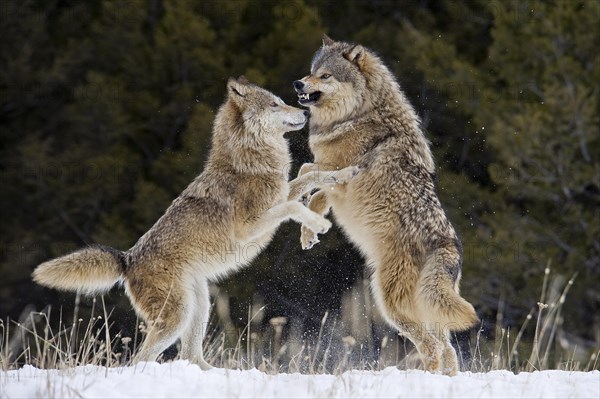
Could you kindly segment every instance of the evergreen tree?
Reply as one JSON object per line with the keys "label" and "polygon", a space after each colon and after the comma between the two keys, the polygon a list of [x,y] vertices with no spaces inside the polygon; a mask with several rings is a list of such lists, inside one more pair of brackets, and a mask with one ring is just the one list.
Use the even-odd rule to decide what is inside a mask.
{"label": "evergreen tree", "polygon": [[[463,294],[475,303],[487,326],[495,323],[499,300],[505,299],[504,324],[518,325],[537,301],[544,269],[548,263],[564,278],[579,273],[566,304],[568,329],[591,340],[590,323],[598,323],[600,268],[599,65],[600,7],[597,1],[504,2],[474,1],[355,1],[323,2],[314,0],[268,1],[97,0],[81,2],[23,0],[2,2],[0,18],[0,175],[0,238],[0,317],[17,317],[25,304],[70,303],[73,297],[33,285],[29,273],[39,262],[93,242],[125,249],[132,245],[156,220],[191,179],[201,171],[209,149],[213,114],[223,100],[226,77],[243,74],[294,104],[292,81],[307,74],[311,58],[325,31],[335,39],[358,42],[377,51],[389,65],[421,117],[437,162],[439,195],[465,246]],[[301,320],[303,330],[317,329],[323,312],[340,308],[340,297],[363,273],[363,259],[335,228],[310,252],[300,250],[298,225],[291,222],[280,229],[274,241],[251,266],[219,286],[230,294],[234,320],[245,322],[248,303],[256,293],[268,301],[268,316],[287,315]],[[287,170],[292,178],[301,163],[311,161],[306,130],[288,135],[295,163]],[[131,313],[121,293],[110,300],[121,301],[123,313]]]}
{"label": "evergreen tree", "polygon": [[[428,81],[438,83],[449,100],[449,110],[467,116],[470,128],[464,132],[466,141],[475,136],[485,143],[482,151],[489,153],[487,171],[489,179],[483,179],[479,188],[465,179],[442,181],[441,190],[460,200],[461,206],[471,221],[471,227],[461,222],[461,230],[466,239],[466,292],[479,300],[480,308],[486,309],[490,318],[495,311],[499,297],[510,298],[514,309],[509,308],[506,322],[516,326],[528,310],[523,304],[534,307],[545,267],[550,260],[554,269],[567,278],[577,271],[580,275],[567,303],[570,327],[577,328],[578,321],[588,318],[600,304],[593,288],[600,280],[598,228],[599,181],[598,108],[599,77],[597,29],[598,3],[585,1],[528,4],[519,2],[496,4],[492,14],[491,42],[485,59],[472,59],[460,53],[459,36],[445,38],[413,27],[409,29],[416,43],[412,50],[419,55],[418,64]],[[466,198],[465,193],[472,193],[474,198]],[[483,296],[474,294],[481,291],[487,293]],[[452,91],[462,87],[470,90]]]}

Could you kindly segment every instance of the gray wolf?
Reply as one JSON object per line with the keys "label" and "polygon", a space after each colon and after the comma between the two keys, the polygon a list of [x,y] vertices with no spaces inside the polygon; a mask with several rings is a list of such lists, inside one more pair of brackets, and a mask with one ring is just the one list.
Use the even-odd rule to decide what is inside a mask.
{"label": "gray wolf", "polygon": [[[203,356],[202,343],[209,314],[208,280],[217,279],[246,265],[268,244],[279,225],[290,219],[310,227],[313,232],[325,233],[332,224],[320,215],[308,210],[298,199],[289,197],[296,183],[288,183],[286,172],[290,163],[290,156],[284,132],[301,129],[307,121],[307,111],[288,106],[277,96],[248,82],[244,77],[228,80],[226,100],[219,110],[214,121],[211,153],[205,168],[173,202],[162,217],[127,252],[101,246],[86,248],[41,264],[33,271],[33,278],[37,283],[58,289],[78,291],[91,294],[104,291],[121,281],[135,310],[148,324],[148,333],[134,361],[152,361],[180,337],[182,358],[196,363],[203,369],[211,368]],[[334,190],[356,175],[356,167],[321,176],[308,183],[306,178],[299,180],[301,184]]]}
{"label": "gray wolf", "polygon": [[[448,337],[451,331],[466,330],[479,321],[473,306],[459,295],[459,282],[461,278],[462,250],[460,240],[440,204],[434,183],[435,171],[433,158],[427,141],[421,129],[419,118],[391,72],[374,52],[360,45],[334,41],[325,35],[322,46],[313,56],[309,75],[294,82],[300,104],[310,109],[310,133],[309,142],[315,164],[305,164],[300,171],[301,175],[340,169],[356,164],[361,170],[356,177],[336,190],[320,190],[309,198],[308,207],[323,216],[332,208],[335,219],[366,258],[368,267],[372,269],[371,288],[378,308],[386,320],[415,344],[428,371],[455,375],[458,369],[457,357]],[[318,241],[316,233],[307,226],[302,226],[301,243],[306,250]]]}

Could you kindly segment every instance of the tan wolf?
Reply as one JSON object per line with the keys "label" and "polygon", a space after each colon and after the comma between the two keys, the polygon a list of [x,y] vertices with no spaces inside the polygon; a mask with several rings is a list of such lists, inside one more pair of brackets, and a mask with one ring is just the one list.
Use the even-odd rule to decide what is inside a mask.
{"label": "tan wolf", "polygon": [[[41,264],[33,271],[33,279],[40,284],[54,288],[92,293],[108,290],[118,282],[122,282],[135,310],[148,324],[148,333],[135,361],[152,361],[180,337],[181,341],[181,358],[197,363],[203,370],[211,367],[203,358],[202,343],[209,314],[209,295],[207,283],[248,264],[269,242],[278,226],[285,221],[291,219],[308,226],[319,233],[325,233],[332,224],[320,215],[310,211],[295,198],[289,198],[290,188],[287,178],[290,156],[284,133],[300,129],[305,125],[308,112],[287,105],[279,98],[241,78],[228,80],[226,100],[217,113],[213,127],[212,148],[205,169],[173,202],[162,217],[127,252],[101,246],[86,248]],[[349,168],[308,182],[306,178],[299,180],[300,184],[334,189],[355,176],[357,168]]]}
{"label": "tan wolf", "polygon": [[[479,321],[473,306],[459,295],[459,281],[461,277],[462,251],[461,244],[439,201],[434,184],[435,168],[429,145],[421,129],[419,118],[400,88],[394,76],[377,55],[360,45],[337,42],[324,35],[323,46],[314,54],[309,75],[293,83],[301,104],[310,108],[310,133],[309,144],[316,163],[303,165],[300,175],[339,169],[356,164],[361,172],[346,185],[337,190],[320,190],[310,198],[308,207],[323,216],[332,208],[335,219],[366,258],[368,267],[372,268],[371,285],[376,304],[387,321],[415,344],[428,371],[454,375],[458,369],[457,355],[449,340],[449,332],[468,329]],[[307,250],[319,240],[309,226],[303,226],[301,241]]]}

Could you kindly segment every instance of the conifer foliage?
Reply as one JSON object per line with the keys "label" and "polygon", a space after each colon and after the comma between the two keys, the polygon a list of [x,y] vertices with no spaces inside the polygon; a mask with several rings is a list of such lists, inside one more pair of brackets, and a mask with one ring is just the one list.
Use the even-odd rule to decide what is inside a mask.
{"label": "conifer foliage", "polygon": [[[63,303],[65,296],[33,285],[29,275],[36,264],[87,244],[98,243],[126,249],[153,224],[190,180],[201,171],[209,149],[212,118],[222,100],[227,76],[243,75],[275,92],[292,105],[296,101],[290,82],[307,74],[312,54],[319,46],[323,32],[338,40],[357,41],[379,53],[390,67],[421,116],[436,158],[440,198],[462,238],[465,249],[463,295],[475,304],[485,322],[494,324],[500,298],[504,298],[504,323],[516,325],[535,303],[547,264],[566,279],[578,273],[564,315],[569,330],[590,341],[598,330],[600,301],[600,101],[600,3],[594,0],[533,2],[511,1],[318,1],[314,0],[256,1],[115,0],[65,1],[8,0],[0,5],[0,182],[2,193],[0,197],[0,317],[17,317],[26,304]],[[264,297],[269,314],[301,318],[305,327],[317,326],[324,311],[339,309],[342,292],[358,282],[363,272],[363,260],[338,231],[333,230],[310,252],[300,250],[298,225],[282,226],[274,242],[249,268],[219,285],[233,298],[232,312],[244,317],[251,297]],[[306,132],[288,134],[295,161],[289,172],[310,159]]]}

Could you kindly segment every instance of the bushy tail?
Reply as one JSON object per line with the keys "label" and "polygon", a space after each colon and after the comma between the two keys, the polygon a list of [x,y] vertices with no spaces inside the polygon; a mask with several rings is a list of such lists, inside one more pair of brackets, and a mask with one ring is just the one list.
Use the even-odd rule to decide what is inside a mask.
{"label": "bushy tail", "polygon": [[466,330],[479,323],[479,319],[473,306],[459,295],[458,288],[460,277],[460,257],[454,248],[440,248],[428,256],[420,276],[418,294],[421,311],[429,320],[450,331],[461,331]]}
{"label": "bushy tail", "polygon": [[82,249],[72,253],[40,264],[32,274],[33,280],[39,284],[49,287],[63,290],[78,291],[89,294],[108,290],[122,278],[124,257],[122,252],[109,247],[102,247],[98,246]]}

